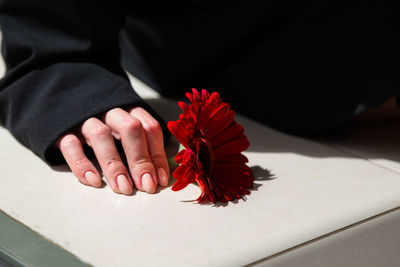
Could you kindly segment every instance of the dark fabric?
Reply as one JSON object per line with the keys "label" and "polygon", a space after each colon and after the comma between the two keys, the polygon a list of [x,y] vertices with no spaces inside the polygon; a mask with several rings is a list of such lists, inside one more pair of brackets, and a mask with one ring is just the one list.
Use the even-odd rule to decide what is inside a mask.
{"label": "dark fabric", "polygon": [[[271,35],[265,35],[265,40],[205,85],[222,92],[228,100],[243,113],[276,128],[292,133],[305,134],[327,131],[343,124],[362,112],[381,105],[390,98],[400,95],[400,49],[400,31],[398,1],[349,1],[314,1],[306,6]],[[245,103],[243,92],[248,96]]]}
{"label": "dark fabric", "polygon": [[0,0],[0,24],[3,35],[2,51],[7,67],[6,75],[0,82],[0,123],[9,129],[18,140],[42,158],[53,164],[62,162],[61,154],[51,146],[61,134],[88,118],[117,106],[142,105],[161,121],[132,89],[120,65],[118,39],[119,29],[124,25],[124,58],[128,70],[157,84],[156,88],[164,95],[179,95],[193,87],[219,91],[225,101],[230,102],[235,110],[276,128],[295,133],[304,133],[325,130],[339,125],[355,115],[378,105],[393,96],[399,96],[399,23],[397,2],[388,0],[362,1],[331,0],[327,1],[287,0],[257,1],[253,0],[211,1],[177,1],[161,3],[157,1],[123,1],[33,0]]}
{"label": "dark fabric", "polygon": [[128,105],[140,105],[148,108],[133,90],[119,63],[118,33],[124,19],[124,8],[121,1],[85,1],[71,0],[59,1],[27,0],[2,0],[0,4],[0,24],[3,35],[2,52],[6,63],[7,73],[0,83],[0,122],[23,144],[49,163],[56,164],[64,162],[61,155],[52,145],[61,134],[88,118],[113,108]]}
{"label": "dark fabric", "polygon": [[[239,60],[256,46],[275,32],[303,9],[308,6],[310,1],[306,0],[274,0],[268,1],[246,0],[233,0],[229,1],[182,1],[163,5],[145,2],[138,6],[134,1],[128,1],[127,17],[124,29],[141,58],[152,72],[152,76],[159,84],[159,91],[166,95],[181,94],[183,88],[187,90],[218,74]],[[253,68],[258,68],[263,66],[249,66]],[[135,73],[139,71],[135,69],[130,70]]]}
{"label": "dark fabric", "polygon": [[182,95],[182,91],[195,87],[218,91],[237,111],[273,127],[292,133],[301,134],[319,132],[331,129],[348,121],[357,114],[378,106],[390,98],[400,95],[400,70],[399,13],[398,2],[393,0],[358,1],[350,0],[308,1],[293,1],[289,0],[269,1],[235,0],[197,6],[188,5],[179,9],[156,9],[144,6],[140,10],[132,9],[125,28],[139,52],[153,72],[151,77],[159,82],[160,93]]}

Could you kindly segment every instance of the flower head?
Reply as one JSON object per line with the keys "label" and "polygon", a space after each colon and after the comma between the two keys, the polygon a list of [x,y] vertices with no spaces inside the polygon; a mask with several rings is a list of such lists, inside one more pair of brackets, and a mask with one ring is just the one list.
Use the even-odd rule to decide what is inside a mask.
{"label": "flower head", "polygon": [[241,125],[234,121],[234,113],[230,108],[229,104],[222,102],[218,93],[214,92],[210,95],[204,88],[200,94],[196,89],[192,89],[192,94],[188,93],[186,95],[191,102],[190,106],[182,101],[177,104],[184,110],[178,120],[169,122],[168,127],[171,132],[184,147],[176,156],[175,160],[179,165],[172,175],[177,180],[171,189],[177,191],[196,181],[201,189],[201,194],[197,201],[225,202],[240,198],[244,195],[251,193],[247,190],[253,187],[254,178],[250,168],[246,164],[247,158],[240,153],[249,147],[249,143]]}

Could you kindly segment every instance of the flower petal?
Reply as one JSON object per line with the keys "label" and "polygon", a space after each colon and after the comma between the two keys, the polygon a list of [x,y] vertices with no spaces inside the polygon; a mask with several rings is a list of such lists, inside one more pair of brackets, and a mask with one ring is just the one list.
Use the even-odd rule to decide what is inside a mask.
{"label": "flower petal", "polygon": [[[193,168],[186,168],[183,166],[182,165],[182,169],[186,169],[183,171],[185,171],[183,175],[181,176],[182,178],[177,179],[177,180],[172,187],[173,192],[174,191],[178,191],[183,189],[189,184],[194,182],[195,180],[195,173]],[[173,174],[174,178],[175,176],[175,171]],[[182,172],[183,170],[179,171]],[[181,175],[180,172],[179,175]]]}
{"label": "flower petal", "polygon": [[185,94],[191,102],[190,106],[184,102],[178,103],[183,112],[179,117],[179,120],[167,123],[171,132],[186,149],[179,152],[175,158],[176,162],[181,165],[174,171],[173,175],[177,180],[171,189],[177,191],[183,189],[190,183],[196,181],[201,189],[201,193],[197,200],[201,201],[205,200],[213,202],[225,202],[240,198],[243,195],[251,193],[248,189],[253,187],[254,178],[249,167],[245,164],[248,160],[241,152],[248,148],[249,142],[244,132],[243,127],[234,121],[234,112],[230,108],[229,104],[222,102],[219,94],[214,91],[211,95],[204,89],[200,92],[193,88],[191,93]]}
{"label": "flower petal", "polygon": [[190,113],[190,109],[188,105],[184,102],[180,101],[179,103],[178,101],[178,104],[184,113]]}
{"label": "flower petal", "polygon": [[223,144],[228,143],[233,140],[236,139],[242,139],[247,137],[244,134],[244,130],[242,126],[236,123],[232,123],[225,131],[223,131],[216,136],[210,139],[209,140],[213,148],[217,147]]}
{"label": "flower petal", "polygon": [[185,153],[186,151],[186,149],[182,149],[182,150],[178,152],[178,153],[175,157],[175,162],[179,164],[181,164],[183,162]]}
{"label": "flower petal", "polygon": [[213,148],[213,150],[212,152],[215,157],[222,156],[220,155],[225,155],[239,153],[245,150],[249,147],[249,142],[246,137],[246,139],[236,139],[232,141],[219,146],[220,147]]}
{"label": "flower petal", "polygon": [[248,162],[248,161],[247,157],[240,153],[236,153],[236,154],[223,155],[223,156],[216,157],[215,156],[213,160],[214,164],[228,163],[235,164],[243,164]]}
{"label": "flower petal", "polygon": [[181,121],[169,121],[167,125],[168,128],[172,134],[183,146],[188,147],[190,141],[193,136],[193,134],[194,130],[185,126]]}

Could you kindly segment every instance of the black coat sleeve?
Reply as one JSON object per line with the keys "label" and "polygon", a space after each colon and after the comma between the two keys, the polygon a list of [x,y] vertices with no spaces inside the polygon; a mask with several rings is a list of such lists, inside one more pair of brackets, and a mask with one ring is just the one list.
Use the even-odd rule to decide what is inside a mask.
{"label": "black coat sleeve", "polygon": [[64,133],[86,119],[115,107],[127,105],[138,105],[148,107],[133,90],[119,63],[118,32],[124,20],[123,4],[116,0],[109,1],[75,0],[0,0],[0,25],[3,36],[2,51],[6,65],[6,74],[0,82],[0,123],[11,131],[16,139],[50,164],[58,164],[63,162],[60,152],[53,147],[54,142]]}

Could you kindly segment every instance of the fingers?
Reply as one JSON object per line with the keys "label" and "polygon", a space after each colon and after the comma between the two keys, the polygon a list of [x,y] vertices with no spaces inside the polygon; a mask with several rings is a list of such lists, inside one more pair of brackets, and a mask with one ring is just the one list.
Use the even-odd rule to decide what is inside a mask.
{"label": "fingers", "polygon": [[125,167],[119,155],[115,145],[111,129],[97,118],[91,118],[82,123],[81,132],[83,136],[91,146],[110,187],[111,187],[114,192],[128,195],[133,192],[131,180]]}
{"label": "fingers", "polygon": [[68,133],[59,138],[57,145],[64,157],[71,170],[81,183],[95,187],[100,187],[102,183],[100,175],[97,170],[92,163],[88,159],[85,154],[83,150],[82,144],[78,137],[72,133]]}
{"label": "fingers", "polygon": [[[109,185],[115,193],[121,193],[129,195],[133,192],[133,181],[137,189],[151,193],[155,192],[157,185],[167,186],[169,181],[169,167],[164,147],[162,131],[160,125],[150,114],[140,107],[129,109],[129,112],[119,108],[112,109],[104,114],[102,120],[93,117],[85,121],[77,134],[68,133],[59,139],[58,146],[72,170],[81,182],[87,185],[91,185],[97,187],[101,186],[101,176],[93,165],[86,157],[81,144],[85,142],[92,148]],[[120,140],[122,144],[132,179],[122,161],[115,145],[114,138]]]}
{"label": "fingers", "polygon": [[148,192],[149,193],[154,193],[158,182],[156,171],[149,153],[148,148],[146,134],[142,124],[140,120],[132,116],[124,110],[118,108],[107,112],[104,118],[105,123],[110,127],[112,131],[117,133],[121,138],[121,142],[125,152],[128,164],[134,183],[139,190]]}
{"label": "fingers", "polygon": [[140,120],[143,126],[146,135],[148,150],[149,154],[157,173],[158,183],[162,186],[167,186],[169,182],[169,169],[167,157],[165,151],[162,131],[159,123],[146,111],[143,108],[137,107],[136,108],[132,108],[129,112],[132,116]]}

